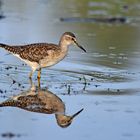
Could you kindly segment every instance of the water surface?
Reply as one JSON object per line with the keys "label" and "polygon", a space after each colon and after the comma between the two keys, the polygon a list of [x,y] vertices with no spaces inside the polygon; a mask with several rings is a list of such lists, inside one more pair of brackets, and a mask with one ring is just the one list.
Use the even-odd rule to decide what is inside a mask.
{"label": "water surface", "polygon": [[[24,44],[38,42],[49,42],[58,43],[61,34],[66,31],[70,31],[75,33],[80,44],[85,47],[88,53],[84,53],[79,49],[75,47],[70,47],[68,56],[60,63],[53,67],[44,69],[42,73],[41,86],[49,90],[61,98],[65,102],[68,114],[71,114],[79,109],[84,108],[84,110],[74,121],[71,126],[65,129],[60,128],[56,123],[53,115],[47,115],[29,112],[15,108],[0,108],[0,118],[1,126],[0,131],[1,139],[7,139],[10,134],[14,134],[13,139],[27,139],[31,140],[36,139],[45,139],[43,138],[54,139],[58,138],[65,139],[97,140],[106,139],[115,139],[120,140],[125,138],[135,140],[137,140],[140,136],[139,132],[140,128],[140,121],[139,117],[140,113],[140,105],[139,101],[140,87],[139,89],[140,77],[140,48],[139,46],[140,42],[139,38],[140,34],[140,20],[139,16],[140,4],[138,0],[132,1],[128,0],[122,1],[110,1],[112,0],[102,1],[82,0],[68,1],[61,0],[57,1],[43,0],[38,1],[36,0],[25,1],[11,0],[1,0],[0,5],[0,27],[1,31],[0,36],[0,42],[10,44]],[[7,55],[7,52],[1,49],[0,52],[1,57],[0,62],[0,101],[4,101],[11,96],[16,95],[27,90],[30,86],[28,78],[28,73],[30,72],[30,68],[18,59],[11,55]],[[104,19],[112,18],[113,17],[118,18],[122,17],[126,19],[124,23],[118,22],[99,22],[88,20],[93,18]],[[33,79],[33,80],[37,86],[37,81],[36,79],[37,73],[35,73]],[[69,20],[61,21],[62,18]],[[7,137],[2,137],[5,133]],[[75,21],[72,20],[74,17]]]}

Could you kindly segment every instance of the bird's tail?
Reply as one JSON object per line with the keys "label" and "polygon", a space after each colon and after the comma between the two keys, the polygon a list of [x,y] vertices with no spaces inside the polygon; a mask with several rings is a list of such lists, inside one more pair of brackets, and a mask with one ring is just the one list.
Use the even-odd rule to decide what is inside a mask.
{"label": "bird's tail", "polygon": [[10,46],[9,45],[0,43],[0,48],[3,48],[9,52],[15,54],[19,54],[20,49],[18,47]]}

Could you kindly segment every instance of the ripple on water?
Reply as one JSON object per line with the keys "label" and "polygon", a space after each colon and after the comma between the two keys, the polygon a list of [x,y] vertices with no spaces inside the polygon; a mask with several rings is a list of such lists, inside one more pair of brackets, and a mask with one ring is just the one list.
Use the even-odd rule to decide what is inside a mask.
{"label": "ripple on water", "polygon": [[[97,91],[93,93],[101,95],[104,94],[119,95],[126,93],[124,94],[129,94],[128,88],[131,92],[131,89],[134,90],[134,88],[139,89],[137,81],[133,82],[132,77],[134,77],[134,74],[129,73],[126,71],[99,65],[94,65],[94,64],[79,62],[81,63],[68,62],[64,61],[53,67],[44,69],[43,68],[42,73],[41,84],[44,86],[50,86],[48,87],[54,90],[59,89],[59,92],[67,94],[68,93],[75,94],[82,93],[85,91],[92,92],[93,91]],[[3,89],[3,91],[7,84],[9,88],[12,84],[12,88],[13,87],[17,85],[19,87],[28,87],[28,75],[30,71],[30,69],[27,65],[23,65],[19,62],[20,63],[16,65],[14,64],[3,63],[0,68],[1,76],[1,84],[5,85]],[[36,71],[33,78],[36,80],[36,78],[37,72]],[[131,84],[135,85],[133,87],[128,85],[133,85]],[[136,76],[137,78],[137,74],[136,72]]]}

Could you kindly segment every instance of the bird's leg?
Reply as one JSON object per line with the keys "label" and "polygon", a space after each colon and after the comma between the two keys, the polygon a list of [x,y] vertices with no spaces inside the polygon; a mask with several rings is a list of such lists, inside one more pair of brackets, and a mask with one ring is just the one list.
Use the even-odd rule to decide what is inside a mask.
{"label": "bird's leg", "polygon": [[38,73],[38,74],[37,78],[40,79],[41,77],[41,68],[39,68]]}

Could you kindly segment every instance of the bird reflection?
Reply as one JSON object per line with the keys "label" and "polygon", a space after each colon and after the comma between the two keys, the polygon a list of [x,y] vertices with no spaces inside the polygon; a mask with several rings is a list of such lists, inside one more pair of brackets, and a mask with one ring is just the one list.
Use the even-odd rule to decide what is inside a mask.
{"label": "bird reflection", "polygon": [[40,87],[36,87],[31,80],[31,86],[29,90],[22,92],[22,93],[12,97],[9,99],[1,103],[0,102],[0,107],[4,107],[8,106],[21,108],[32,112],[35,112],[47,114],[55,114],[55,117],[59,126],[64,128],[69,126],[72,122],[73,119],[84,110],[82,109],[73,115],[69,116],[65,114],[65,105],[61,99],[57,96],[51,92],[45,89],[41,89]]}

